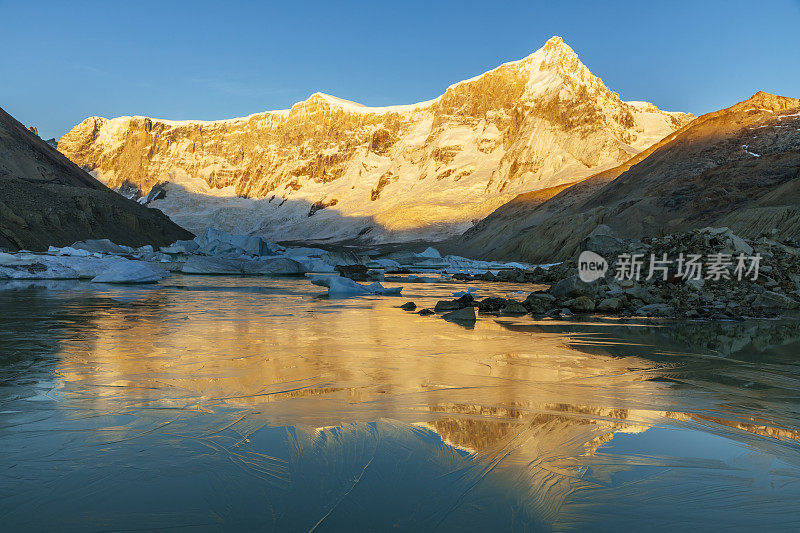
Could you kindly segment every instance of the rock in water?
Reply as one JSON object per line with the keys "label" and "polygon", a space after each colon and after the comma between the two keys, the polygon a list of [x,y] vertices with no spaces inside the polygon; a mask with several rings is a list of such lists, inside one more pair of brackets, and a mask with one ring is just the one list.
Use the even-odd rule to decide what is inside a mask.
{"label": "rock in water", "polygon": [[477,317],[476,316],[474,307],[465,307],[442,315],[442,318],[452,321],[463,322],[475,322]]}
{"label": "rock in water", "polygon": [[570,297],[587,296],[592,294],[594,290],[592,286],[588,283],[583,282],[577,275],[573,275],[559,281],[549,289],[549,293],[556,298]]}
{"label": "rock in water", "polygon": [[519,303],[514,302],[507,305],[502,309],[502,313],[509,315],[522,315],[528,312],[524,306]]}
{"label": "rock in water", "polygon": [[400,306],[400,308],[406,310],[410,311],[414,311],[416,308],[416,304],[413,302],[406,302]]}
{"label": "rock in water", "polygon": [[364,265],[358,264],[356,265],[338,265],[333,269],[341,274],[341,276],[357,281],[366,281],[369,279],[368,274],[368,268]]}

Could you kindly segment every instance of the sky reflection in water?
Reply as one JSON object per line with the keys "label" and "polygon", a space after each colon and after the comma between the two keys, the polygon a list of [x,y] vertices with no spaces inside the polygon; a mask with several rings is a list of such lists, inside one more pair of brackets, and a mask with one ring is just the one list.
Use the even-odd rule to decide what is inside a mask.
{"label": "sky reflection in water", "polygon": [[[457,529],[590,530],[625,527],[668,529],[689,526],[792,529],[800,527],[799,367],[800,323],[642,324],[609,321],[585,323],[482,316],[473,328],[404,312],[394,307],[410,299],[426,306],[460,288],[456,285],[407,285],[401,298],[326,299],[305,280],[213,277],[175,277],[156,287],[99,289],[83,283],[52,283],[46,288],[0,291],[0,522],[11,529],[96,531],[171,528],[178,530],[453,530]],[[486,284],[478,295],[505,295],[530,287]]]}

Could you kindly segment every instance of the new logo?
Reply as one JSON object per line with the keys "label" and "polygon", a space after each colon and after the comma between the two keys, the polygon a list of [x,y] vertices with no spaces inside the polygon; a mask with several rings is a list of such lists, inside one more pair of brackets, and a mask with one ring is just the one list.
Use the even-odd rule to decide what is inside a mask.
{"label": "new logo", "polygon": [[603,257],[596,253],[588,250],[582,252],[578,259],[578,274],[580,279],[587,283],[595,281],[603,277],[608,269],[608,263]]}

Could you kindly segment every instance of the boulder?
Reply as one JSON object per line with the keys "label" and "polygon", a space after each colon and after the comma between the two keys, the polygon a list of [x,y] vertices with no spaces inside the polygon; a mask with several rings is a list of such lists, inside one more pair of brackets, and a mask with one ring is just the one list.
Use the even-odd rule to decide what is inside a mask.
{"label": "boulder", "polygon": [[640,286],[635,286],[628,288],[623,291],[627,296],[633,299],[638,299],[642,301],[646,304],[660,303],[661,299],[653,295],[649,290],[644,287]]}
{"label": "boulder", "polygon": [[580,249],[595,252],[607,260],[611,260],[621,253],[625,252],[630,246],[628,241],[615,237],[610,227],[601,223],[582,241]]}
{"label": "boulder", "polygon": [[535,293],[530,293],[522,304],[533,314],[542,314],[552,307],[552,303],[557,299],[550,294],[541,292],[533,292]]}
{"label": "boulder", "polygon": [[502,310],[503,313],[509,315],[518,315],[527,314],[528,310],[521,304],[517,302],[512,302],[504,307]]}
{"label": "boulder", "polygon": [[589,296],[593,294],[595,289],[591,284],[583,282],[577,275],[572,275],[559,281],[549,289],[549,294],[556,298],[572,298],[580,296]]}
{"label": "boulder", "polygon": [[602,312],[614,312],[618,311],[623,308],[623,303],[621,299],[616,297],[611,297],[602,299],[596,307],[596,310]]}
{"label": "boulder", "polygon": [[463,308],[469,306],[471,307],[474,300],[471,294],[466,294],[454,300],[444,300],[437,302],[434,311],[439,312],[450,311]]}
{"label": "boulder", "polygon": [[595,303],[593,299],[587,296],[581,296],[571,299],[565,302],[564,305],[573,311],[584,312],[589,312],[594,311],[595,307]]}
{"label": "boulder", "polygon": [[505,307],[514,301],[503,298],[497,297],[488,297],[477,302],[477,306],[480,311],[485,312],[498,312]]}
{"label": "boulder", "polygon": [[751,305],[755,309],[763,310],[770,309],[796,309],[800,304],[795,300],[785,295],[770,291],[765,291],[757,296]]}
{"label": "boulder", "polygon": [[357,281],[367,281],[369,278],[367,274],[368,269],[365,265],[357,264],[353,264],[349,265],[338,265],[334,267],[334,270],[344,277]]}
{"label": "boulder", "polygon": [[413,302],[406,302],[400,306],[400,308],[406,310],[410,311],[414,311],[416,308],[416,304]]}
{"label": "boulder", "polygon": [[475,322],[477,317],[476,316],[474,308],[470,306],[471,307],[466,307],[447,313],[441,316],[446,320],[449,320],[459,322]]}

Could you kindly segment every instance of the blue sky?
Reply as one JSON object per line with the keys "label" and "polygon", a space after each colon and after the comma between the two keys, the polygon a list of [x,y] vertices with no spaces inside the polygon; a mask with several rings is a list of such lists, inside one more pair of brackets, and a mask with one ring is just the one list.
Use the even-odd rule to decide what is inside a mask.
{"label": "blue sky", "polygon": [[223,119],[271,109],[287,108],[318,90],[372,106],[407,103],[438,97],[448,85],[532,53],[553,35],[561,35],[593,72],[626,100],[648,100],[663,108],[700,114],[730,105],[760,90],[800,98],[800,4],[798,0],[655,2],[422,1],[386,2],[211,2],[203,1],[61,2],[0,0],[0,106],[27,125],[37,125],[43,137],[59,136],[87,116],[145,115],[173,119]]}

